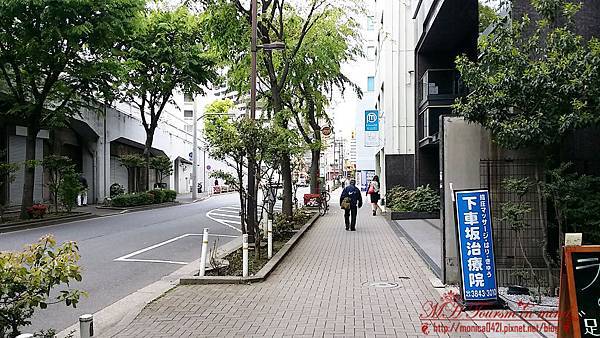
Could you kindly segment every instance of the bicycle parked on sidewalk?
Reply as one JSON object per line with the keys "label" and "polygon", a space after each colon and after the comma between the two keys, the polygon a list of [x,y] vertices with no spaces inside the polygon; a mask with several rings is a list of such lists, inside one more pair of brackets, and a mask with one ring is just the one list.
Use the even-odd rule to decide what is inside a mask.
{"label": "bicycle parked on sidewalk", "polygon": [[329,193],[327,191],[323,191],[320,193],[319,202],[319,213],[322,217],[323,216],[328,212],[329,208],[328,202],[331,197]]}

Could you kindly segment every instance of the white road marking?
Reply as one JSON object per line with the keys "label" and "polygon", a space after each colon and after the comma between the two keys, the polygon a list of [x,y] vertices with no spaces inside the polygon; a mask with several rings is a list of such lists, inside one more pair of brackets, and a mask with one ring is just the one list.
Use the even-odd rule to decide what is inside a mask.
{"label": "white road marking", "polygon": [[211,213],[211,216],[216,216],[214,217],[220,216],[218,217],[223,217],[238,218],[239,220],[240,216],[239,214],[229,214],[215,213]]}
{"label": "white road marking", "polygon": [[[203,234],[197,234],[192,233],[188,234],[185,234],[156,244],[136,251],[118,258],[114,259],[114,261],[125,262],[134,262],[157,263],[163,263],[172,264],[183,265],[190,264],[187,262],[173,261],[167,260],[145,259],[140,259],[130,258],[138,255],[160,247],[171,243],[184,238],[189,237],[195,236],[199,236],[203,237]],[[236,238],[240,236],[229,235],[215,234],[209,234],[209,237],[217,237]]]}
{"label": "white road marking", "polygon": [[239,218],[239,212],[241,209],[237,207],[222,207],[220,208],[214,209],[207,212],[206,215],[208,218],[218,223],[228,227],[237,231],[241,233],[242,232],[240,228],[241,222],[240,220],[233,220],[230,218]]}

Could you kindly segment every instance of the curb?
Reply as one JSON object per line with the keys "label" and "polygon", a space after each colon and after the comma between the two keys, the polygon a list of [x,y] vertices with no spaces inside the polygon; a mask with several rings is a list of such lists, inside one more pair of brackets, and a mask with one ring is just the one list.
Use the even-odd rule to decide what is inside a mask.
{"label": "curb", "polygon": [[[193,274],[197,269],[200,263],[200,258],[186,265],[178,270],[143,288],[94,313],[94,328],[97,333],[97,337],[118,337],[119,333],[130,325],[147,305],[178,285],[180,278]],[[227,254],[238,249],[242,244],[242,238],[238,237],[218,248],[217,251],[220,254]],[[55,338],[79,337],[79,322],[67,328],[56,334]]]}
{"label": "curb", "polygon": [[126,211],[130,212],[139,211],[144,211],[148,210],[159,209],[169,207],[183,205],[183,203],[177,202],[168,202],[166,203],[156,204],[152,204],[143,206],[129,207],[106,207],[96,206],[96,209],[105,210]]}
{"label": "curb", "polygon": [[34,222],[24,222],[24,223],[7,226],[0,227],[0,233],[7,233],[21,230],[39,228],[58,224],[67,223],[101,217],[102,216],[95,215],[89,212],[84,213],[80,213],[75,215],[71,215],[58,218],[51,219]]}
{"label": "curb", "polygon": [[196,285],[219,284],[242,284],[264,282],[275,269],[283,260],[287,254],[292,250],[299,240],[313,225],[320,216],[318,213],[311,217],[299,231],[266,263],[256,275],[248,277],[230,276],[206,276],[202,277],[196,276],[187,276],[181,278],[179,284],[182,285]]}

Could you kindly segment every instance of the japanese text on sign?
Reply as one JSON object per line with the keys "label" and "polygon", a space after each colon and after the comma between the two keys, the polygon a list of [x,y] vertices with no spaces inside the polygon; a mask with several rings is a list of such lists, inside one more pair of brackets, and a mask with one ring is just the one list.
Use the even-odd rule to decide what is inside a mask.
{"label": "japanese text on sign", "polygon": [[492,224],[489,207],[489,193],[485,190],[477,191],[456,191],[456,204],[457,220],[463,287],[463,296],[466,301],[491,300],[497,299],[497,289],[495,273],[492,232]]}

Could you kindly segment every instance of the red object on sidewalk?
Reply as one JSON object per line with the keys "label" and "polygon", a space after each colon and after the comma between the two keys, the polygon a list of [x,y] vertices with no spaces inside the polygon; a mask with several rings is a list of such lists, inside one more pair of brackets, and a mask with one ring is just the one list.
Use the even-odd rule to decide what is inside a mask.
{"label": "red object on sidewalk", "polygon": [[318,206],[319,204],[320,194],[304,194],[304,205],[309,206]]}

